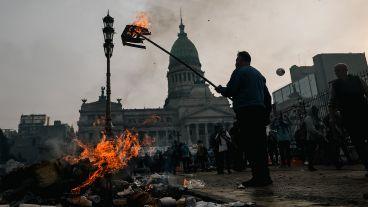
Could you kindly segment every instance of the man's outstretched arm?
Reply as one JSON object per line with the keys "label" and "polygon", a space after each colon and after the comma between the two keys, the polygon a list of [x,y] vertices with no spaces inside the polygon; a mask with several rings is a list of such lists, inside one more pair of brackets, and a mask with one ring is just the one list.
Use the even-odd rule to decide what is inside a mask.
{"label": "man's outstretched arm", "polygon": [[223,96],[228,97],[232,97],[237,94],[238,90],[240,86],[240,80],[239,75],[236,70],[232,73],[232,74],[230,79],[226,87],[218,86],[216,89],[217,92],[222,94]]}

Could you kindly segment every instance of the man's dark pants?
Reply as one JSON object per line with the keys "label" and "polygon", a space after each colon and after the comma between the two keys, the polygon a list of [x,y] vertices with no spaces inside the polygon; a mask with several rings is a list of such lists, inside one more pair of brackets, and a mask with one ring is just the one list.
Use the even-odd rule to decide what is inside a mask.
{"label": "man's dark pants", "polygon": [[365,107],[351,107],[349,111],[346,110],[342,112],[343,118],[343,123],[348,132],[349,135],[352,142],[355,147],[360,159],[367,170],[368,170],[368,150],[367,146],[366,139],[368,139],[368,132],[366,124],[367,122],[368,113],[368,109]]}
{"label": "man's dark pants", "polygon": [[290,145],[290,141],[284,140],[286,141],[279,141],[278,145],[279,147],[280,154],[281,160],[281,165],[286,165],[290,167],[291,165],[291,158]]}
{"label": "man's dark pants", "polygon": [[228,151],[225,151],[221,152],[215,152],[216,167],[218,175],[219,174],[223,174],[224,172],[225,164],[228,171],[230,171],[230,166],[229,153]]}
{"label": "man's dark pants", "polygon": [[265,108],[256,106],[252,107],[245,107],[241,108],[236,111],[236,117],[239,122],[240,134],[240,144],[239,148],[244,148],[243,150],[246,152],[248,160],[249,160],[253,178],[257,181],[266,181],[270,180],[268,165],[267,145],[266,128],[266,113]]}

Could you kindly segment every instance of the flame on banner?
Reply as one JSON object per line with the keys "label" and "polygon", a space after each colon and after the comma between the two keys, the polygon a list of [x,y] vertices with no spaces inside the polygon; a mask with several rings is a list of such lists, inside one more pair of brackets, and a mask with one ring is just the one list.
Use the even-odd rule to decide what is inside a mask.
{"label": "flame on banner", "polygon": [[69,156],[65,157],[65,160],[72,164],[75,164],[84,159],[88,159],[90,162],[96,169],[82,184],[72,189],[73,193],[79,194],[81,190],[94,182],[98,178],[102,177],[108,173],[113,173],[119,170],[124,168],[128,165],[128,161],[132,158],[138,156],[141,146],[140,146],[137,133],[133,133],[128,130],[125,130],[124,133],[119,136],[114,140],[110,140],[104,135],[99,143],[94,147],[89,146],[83,143],[79,139],[75,140],[77,143],[83,150],[78,157]]}
{"label": "flame on banner", "polygon": [[150,25],[150,24],[147,12],[139,12],[136,17],[136,20],[131,24],[138,27],[135,27],[133,33],[142,33],[143,28],[147,30]]}
{"label": "flame on banner", "polygon": [[148,28],[150,24],[149,21],[148,15],[147,12],[139,12],[136,17],[136,19],[132,24],[139,27]]}

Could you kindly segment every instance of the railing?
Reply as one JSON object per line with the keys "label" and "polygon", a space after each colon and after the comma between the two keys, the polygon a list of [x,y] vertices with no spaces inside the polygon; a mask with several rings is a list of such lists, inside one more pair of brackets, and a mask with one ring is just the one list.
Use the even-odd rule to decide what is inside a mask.
{"label": "railing", "polygon": [[[330,96],[330,91],[328,90],[321,93],[314,97],[306,99],[303,100],[304,106],[306,109],[311,108],[309,107],[314,106],[318,107],[319,111],[319,114],[321,118],[325,117],[328,113],[328,104]],[[365,70],[355,74],[353,74],[359,76],[364,82],[368,84],[368,70]],[[299,107],[297,106],[293,105],[295,106],[290,107],[290,109],[286,109],[285,111],[289,111],[294,108],[295,108]]]}

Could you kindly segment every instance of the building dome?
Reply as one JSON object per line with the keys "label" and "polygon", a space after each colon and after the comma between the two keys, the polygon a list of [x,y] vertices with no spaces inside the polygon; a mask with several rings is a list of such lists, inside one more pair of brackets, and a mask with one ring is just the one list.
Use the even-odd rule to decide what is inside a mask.
{"label": "building dome", "polygon": [[[184,26],[181,20],[181,23],[179,27],[180,28],[180,32],[178,34],[178,38],[174,43],[171,49],[171,53],[182,60],[186,63],[190,65],[197,66],[201,66],[199,59],[197,50],[195,46],[190,39],[188,39],[187,35],[184,30]],[[180,63],[174,59],[175,58],[170,57],[169,64],[169,68],[170,70],[176,66],[180,65]]]}

